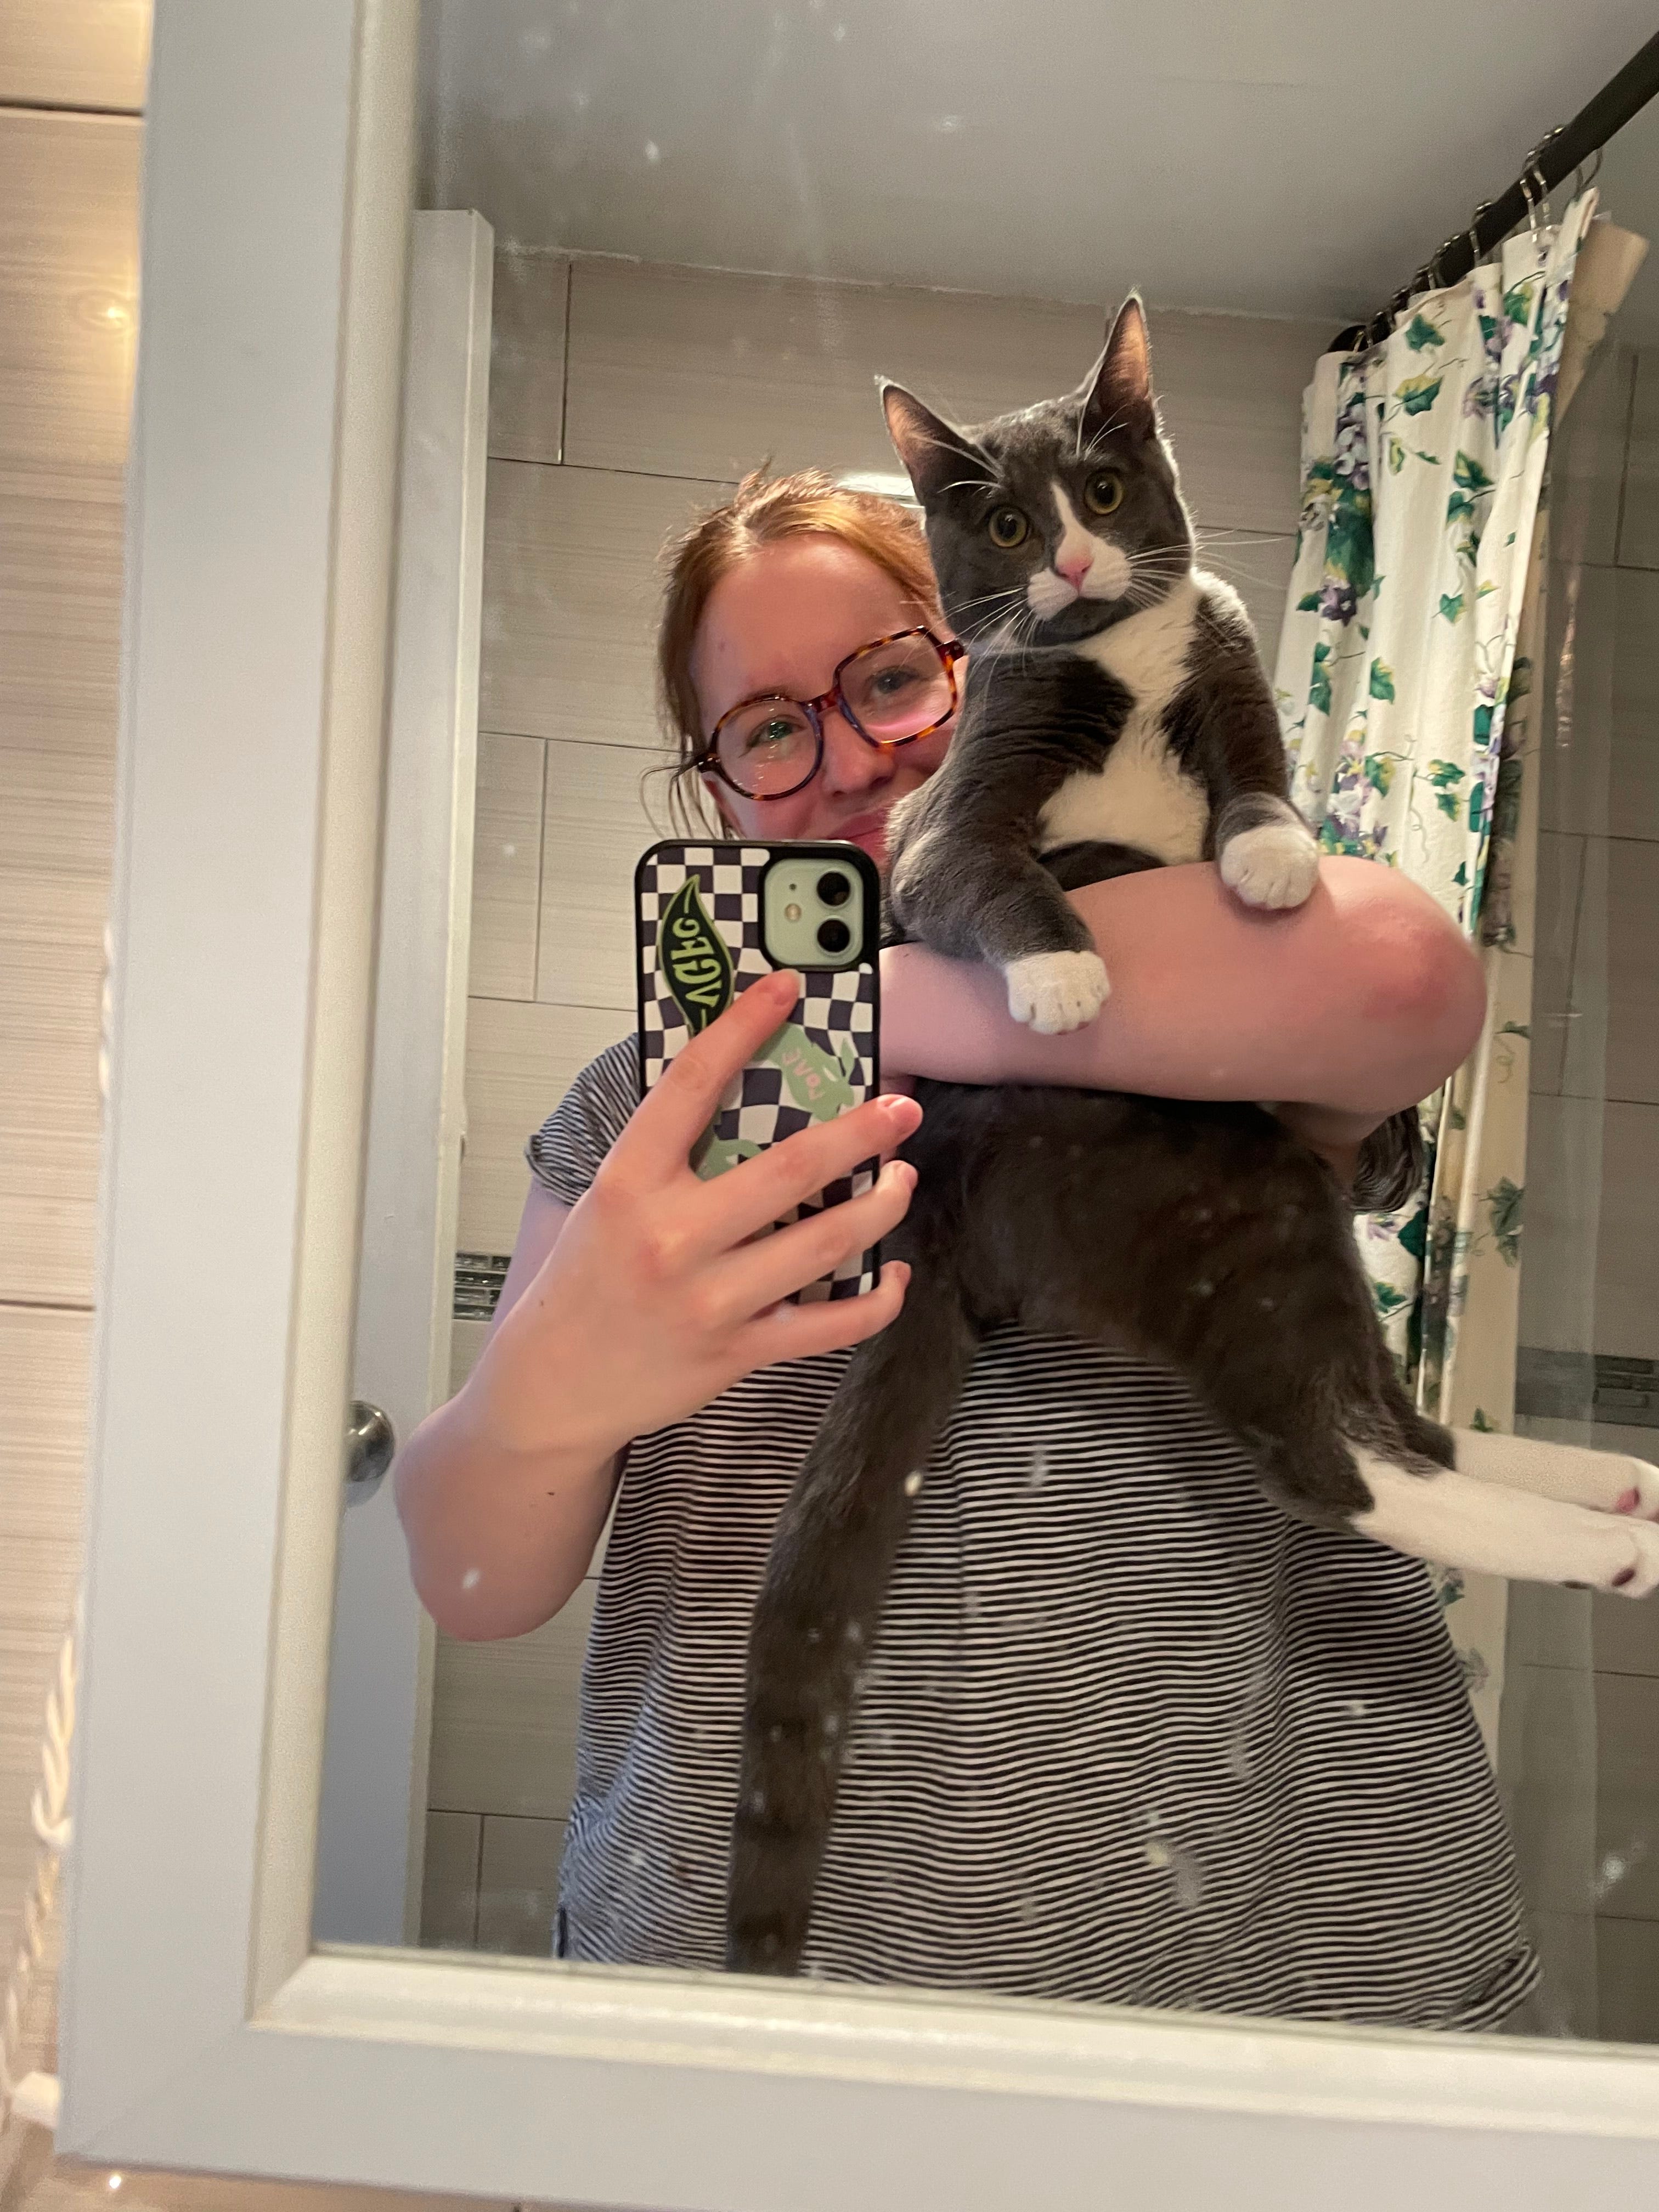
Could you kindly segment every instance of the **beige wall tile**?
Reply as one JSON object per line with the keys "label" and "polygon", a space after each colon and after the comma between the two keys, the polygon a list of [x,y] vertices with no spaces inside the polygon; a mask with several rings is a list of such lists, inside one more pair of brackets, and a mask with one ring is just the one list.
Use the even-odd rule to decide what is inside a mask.
{"label": "beige wall tile", "polygon": [[489,452],[492,457],[554,464],[561,461],[569,262],[563,256],[499,247],[495,254],[489,405]]}
{"label": "beige wall tile", "polygon": [[151,13],[150,0],[9,0],[0,10],[0,103],[34,103],[70,108],[140,110],[143,105]]}
{"label": "beige wall tile", "polygon": [[591,1058],[633,1029],[632,1014],[615,1010],[477,1000],[469,1001],[466,1091],[469,1133],[462,1164],[458,1249],[479,1252],[511,1253],[530,1177],[522,1153],[528,1138],[559,1103],[570,1083]]}
{"label": "beige wall tile", "polygon": [[1650,1103],[1659,1097],[1659,843],[1648,838],[1585,838],[1566,1047],[1562,1063],[1562,1090],[1577,1097],[1605,1097]]}
{"label": "beige wall tile", "polygon": [[1583,838],[1558,831],[1540,831],[1538,850],[1530,1069],[1531,1088],[1534,1093],[1556,1094],[1561,1088],[1563,1066],[1571,1022],[1571,989],[1583,859]]}
{"label": "beige wall tile", "polygon": [[429,1811],[427,1816],[419,1940],[424,1948],[471,1948],[476,1942],[477,1922],[482,1816],[466,1812]]}
{"label": "beige wall tile", "polygon": [[1598,1255],[1595,1349],[1610,1353],[1649,1358],[1659,1356],[1659,1105],[1614,1103],[1605,1108],[1600,1249]]}
{"label": "beige wall tile", "polygon": [[[120,2201],[124,2212],[472,2212],[489,2200],[328,2185],[308,2185],[206,2174],[182,2174],[122,2168]],[[21,2212],[107,2212],[112,2201],[107,2167],[60,2160],[49,2165],[32,2189],[25,2188],[16,2201]],[[556,2212],[547,2206],[538,2212]]]}
{"label": "beige wall tile", "polygon": [[574,1783],[580,1674],[592,1612],[594,1583],[584,1583],[561,1613],[543,1627],[525,1637],[496,1643],[467,1643],[440,1636],[437,1647],[428,1802],[435,1808],[563,1820],[568,1814]]}
{"label": "beige wall tile", "polygon": [[1598,1909],[1619,1917],[1659,1919],[1659,1681],[1648,1675],[1598,1674],[1595,1681],[1598,1886]]}
{"label": "beige wall tile", "polygon": [[1659,347],[1644,347],[1638,354],[1635,370],[1629,447],[1617,557],[1621,566],[1659,569]]}
{"label": "beige wall tile", "polygon": [[[85,1304],[92,1294],[98,1130],[96,1046],[112,842],[121,578],[122,489],[119,468],[27,471],[0,463],[0,1297]],[[0,329],[4,327],[5,277],[0,271]]]}
{"label": "beige wall tile", "polygon": [[1659,842],[1615,837],[1607,842],[1607,931],[1606,1095],[1611,1100],[1659,1103]]}
{"label": "beige wall tile", "polygon": [[654,839],[673,834],[666,811],[667,779],[647,773],[652,763],[635,749],[550,740],[547,744],[546,808],[537,996],[552,1002],[614,1008],[630,1016],[635,1003],[633,902],[633,870],[641,853]]}
{"label": "beige wall tile", "polygon": [[[880,373],[912,385],[939,410],[968,422],[1074,386],[1085,373],[1103,337],[1101,309],[936,292],[733,275],[592,259],[577,261],[572,276],[566,454],[574,463],[694,477],[732,478],[769,459],[775,471],[814,465],[836,471],[896,470],[872,385]],[[1320,325],[1164,313],[1152,317],[1155,371],[1189,501],[1206,527],[1292,528],[1297,513],[1300,395],[1329,333]]]}
{"label": "beige wall tile", "polygon": [[480,708],[480,728],[636,747],[655,752],[659,747],[652,659],[659,596],[655,564],[665,537],[720,495],[720,487],[666,477],[500,461],[489,465],[486,524]]}
{"label": "beige wall tile", "polygon": [[1659,657],[1659,573],[1595,568],[1573,573],[1559,564],[1551,572],[1548,653],[1557,664],[1570,647],[1573,671],[1570,725],[1543,751],[1540,819],[1547,829],[1659,841],[1659,702],[1651,676]]}
{"label": "beige wall tile", "polygon": [[125,458],[137,299],[137,185],[141,126],[135,119],[14,112],[0,116],[0,206],[5,210],[7,246],[0,270],[0,471],[20,467],[72,476],[118,467]]}
{"label": "beige wall tile", "polygon": [[553,1952],[553,1919],[557,1905],[558,1870],[566,1825],[563,1820],[492,1814],[484,1818],[477,1939],[479,1950],[546,1958]]}
{"label": "beige wall tile", "polygon": [[1592,1349],[1596,1342],[1596,1264],[1600,1231],[1602,1132],[1601,1108],[1592,1100],[1534,1095],[1528,1111],[1524,1228],[1521,1267],[1519,1341],[1529,1346],[1565,1351]]}
{"label": "beige wall tile", "polygon": [[1638,1357],[1659,1357],[1659,1105],[1599,1103],[1565,1096],[1534,1098],[1529,1116],[1526,1219],[1522,1276],[1520,1340],[1527,1345]]}
{"label": "beige wall tile", "polygon": [[452,1322],[449,1393],[452,1397],[459,1390],[475,1364],[488,1330],[488,1323],[483,1320],[456,1318]]}
{"label": "beige wall tile", "polygon": [[1636,361],[1632,348],[1611,342],[1597,349],[1552,446],[1549,502],[1553,542],[1559,550],[1591,563],[1612,564],[1615,556]]}
{"label": "beige wall tile", "polygon": [[1647,2043],[1659,2042],[1659,1921],[1598,1916],[1597,1937],[1599,2036],[1604,2041]]}
{"label": "beige wall tile", "polygon": [[37,1848],[29,1818],[30,1800],[40,1778],[40,1746],[49,1688],[54,1676],[62,1636],[70,1619],[80,1557],[91,1318],[89,1314],[0,1305],[0,1957],[9,1972],[23,1894],[32,1874]]}
{"label": "beige wall tile", "polygon": [[478,747],[468,989],[472,996],[526,1000],[535,997],[537,921],[541,854],[544,745],[539,738],[480,732]]}

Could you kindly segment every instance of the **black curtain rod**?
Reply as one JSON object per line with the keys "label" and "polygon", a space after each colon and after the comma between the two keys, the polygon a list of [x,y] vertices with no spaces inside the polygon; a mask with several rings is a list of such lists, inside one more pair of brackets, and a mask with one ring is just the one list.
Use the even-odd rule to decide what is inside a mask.
{"label": "black curtain rod", "polygon": [[1597,152],[1659,93],[1659,33],[1656,34],[1568,123],[1553,130],[1528,156],[1520,179],[1497,201],[1480,204],[1469,228],[1451,237],[1368,325],[1353,325],[1340,334],[1330,350],[1353,350],[1386,337],[1395,316],[1424,289],[1454,285],[1542,204],[1552,190]]}

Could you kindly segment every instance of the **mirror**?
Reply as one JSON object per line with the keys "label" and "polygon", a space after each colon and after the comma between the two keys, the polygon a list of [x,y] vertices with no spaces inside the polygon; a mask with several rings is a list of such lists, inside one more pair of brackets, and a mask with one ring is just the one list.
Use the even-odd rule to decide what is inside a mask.
{"label": "mirror", "polygon": [[[521,1234],[547,1241],[632,1104],[640,854],[684,830],[656,692],[664,551],[757,468],[880,500],[896,544],[918,507],[876,392],[884,376],[957,427],[1079,390],[1130,288],[1148,301],[1152,377],[1204,569],[1249,619],[1327,860],[1391,862],[1474,938],[1491,991],[1522,994],[1427,1121],[1441,1179],[1360,1227],[1366,1278],[1417,1401],[1459,1428],[1659,1460],[1654,1027],[1659,743],[1638,674],[1659,610],[1659,277],[1606,270],[1607,328],[1564,333],[1581,246],[1570,179],[1474,289],[1430,283],[1363,373],[1318,367],[1345,326],[1373,315],[1562,104],[1542,38],[1474,139],[1440,27],[1372,97],[1370,128],[1400,153],[1385,178],[1296,150],[1347,65],[1277,10],[952,18],[823,0],[691,16],[649,0],[617,9],[438,2],[425,11],[423,205],[488,222],[487,426],[464,365],[479,363],[480,232],[413,301],[410,359],[444,428],[404,460],[433,473],[404,511],[396,664],[430,644],[434,592],[458,625],[443,712],[393,702],[392,761],[470,770],[441,854],[465,991],[428,946],[423,1018],[464,1048],[465,1132],[436,1090],[392,1092],[377,1045],[377,1140],[427,1164],[417,1250],[364,1272],[356,1390],[386,1408],[396,1349],[459,1393],[482,1353]],[[1449,1569],[1284,1514],[1186,1386],[1139,1353],[993,1328],[942,1446],[912,1477],[905,1539],[854,1704],[803,1964],[834,1978],[1336,2021],[1659,2040],[1659,1604]],[[832,1357],[745,1379],[689,1425],[658,1413],[628,1445],[618,1492],[561,1458],[535,1489],[580,1494],[566,1540],[527,1522],[547,1603],[527,1620],[514,1544],[488,1531],[439,1632],[422,1623],[393,1505],[398,1473],[346,1485],[317,1920],[319,1938],[704,1969],[720,1964],[749,1624],[773,1526],[840,1372]],[[678,665],[705,725],[753,696],[824,700],[844,659],[884,634],[947,622],[864,556],[863,580],[797,578],[786,610],[694,624]],[[750,837],[856,837],[945,757],[865,748],[850,719],[828,738],[814,795],[745,814],[717,775],[678,785]],[[1659,220],[1659,108],[1612,143],[1596,185],[1610,224],[1644,240]],[[1532,490],[1492,459],[1525,404],[1547,436],[1547,537],[1528,599]],[[1169,962],[1167,1031],[1191,1063],[1202,978]],[[1465,645],[1498,595],[1531,682]],[[643,1395],[675,1351],[658,1317],[648,1346],[600,1346]],[[1120,951],[1119,1007],[1164,972],[1140,924]],[[1459,752],[1426,734],[1438,668],[1457,667]],[[628,1279],[596,1249],[568,1295],[600,1308]],[[448,1218],[455,1261],[434,1305],[422,1255]],[[1535,340],[1564,406],[1512,382]],[[481,570],[469,545],[468,481],[483,489]],[[479,592],[475,677],[465,653],[468,577]],[[1507,707],[1512,767],[1480,753]],[[1512,502],[1520,552],[1484,538]],[[1287,1090],[1317,1054],[1285,1037]],[[1367,564],[1340,537],[1364,511]]]}

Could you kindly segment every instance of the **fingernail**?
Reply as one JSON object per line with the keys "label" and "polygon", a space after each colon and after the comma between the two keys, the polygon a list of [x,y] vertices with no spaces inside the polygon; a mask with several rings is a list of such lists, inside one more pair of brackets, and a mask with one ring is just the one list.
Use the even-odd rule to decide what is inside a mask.
{"label": "fingernail", "polygon": [[890,1163],[890,1170],[896,1177],[905,1181],[908,1188],[914,1191],[918,1179],[916,1168],[908,1162],[896,1161]]}
{"label": "fingernail", "polygon": [[771,976],[765,979],[776,994],[781,998],[787,991],[791,999],[799,994],[800,979],[797,971],[786,969],[775,971]]}
{"label": "fingernail", "polygon": [[919,1125],[922,1116],[922,1109],[916,1100],[902,1093],[883,1094],[878,1103],[884,1109],[894,1123],[904,1122],[911,1129]]}

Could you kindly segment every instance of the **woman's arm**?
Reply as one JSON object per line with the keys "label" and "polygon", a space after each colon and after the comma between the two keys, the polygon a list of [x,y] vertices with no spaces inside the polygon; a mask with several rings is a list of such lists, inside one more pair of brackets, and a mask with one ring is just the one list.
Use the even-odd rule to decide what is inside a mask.
{"label": "woman's arm", "polygon": [[1303,908],[1269,915],[1247,909],[1225,890],[1210,863],[1147,871],[1086,887],[1071,896],[1091,929],[1111,981],[1111,995],[1094,1023],[1066,1036],[1044,1037],[1011,1019],[1000,976],[910,945],[883,955],[883,1070],[969,1083],[1040,1082],[1186,1098],[1287,1102],[1304,1111],[1308,1135],[1342,1144],[1434,1091],[1474,1045],[1484,1018],[1485,988],[1478,957],[1431,896],[1385,865],[1339,857],[1322,862],[1320,882]]}

